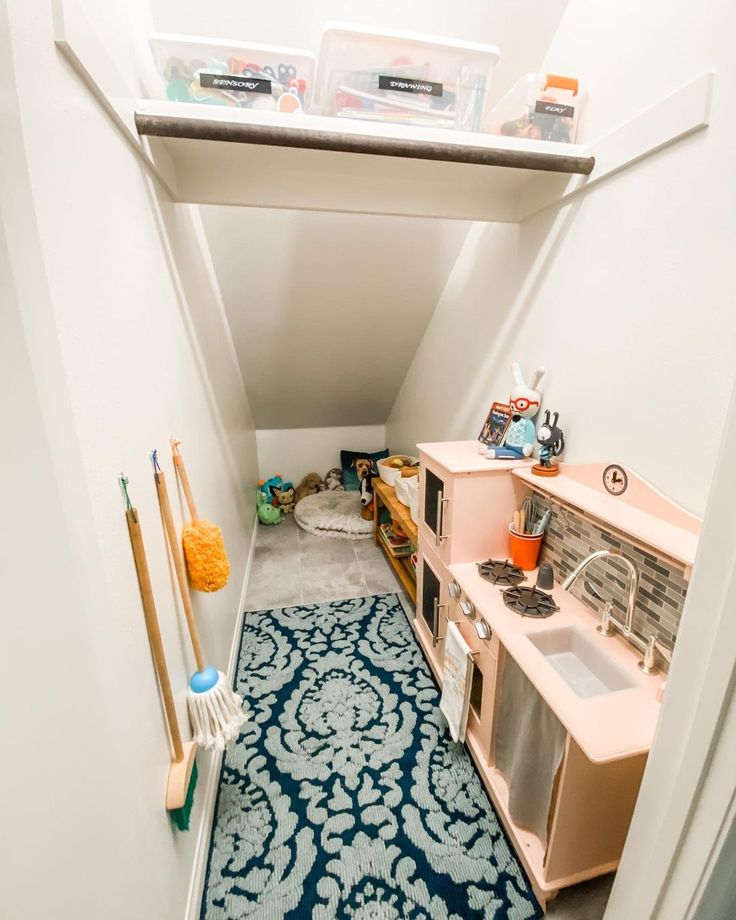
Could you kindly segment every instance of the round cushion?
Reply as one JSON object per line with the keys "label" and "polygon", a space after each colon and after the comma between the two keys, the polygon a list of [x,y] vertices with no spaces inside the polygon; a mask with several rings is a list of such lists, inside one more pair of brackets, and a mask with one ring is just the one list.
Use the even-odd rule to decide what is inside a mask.
{"label": "round cushion", "polygon": [[338,539],[366,539],[372,535],[374,521],[362,519],[359,493],[352,491],[327,490],[304,498],[296,504],[294,511],[295,520],[301,528],[316,535]]}

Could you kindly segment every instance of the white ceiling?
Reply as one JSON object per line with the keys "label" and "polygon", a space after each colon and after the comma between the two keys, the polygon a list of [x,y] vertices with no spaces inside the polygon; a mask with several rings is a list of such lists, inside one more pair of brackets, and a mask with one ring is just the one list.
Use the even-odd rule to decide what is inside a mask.
{"label": "white ceiling", "polygon": [[205,226],[251,408],[258,428],[293,428],[380,424],[384,423],[467,232],[467,224],[460,222],[328,213],[217,207],[202,207]]}

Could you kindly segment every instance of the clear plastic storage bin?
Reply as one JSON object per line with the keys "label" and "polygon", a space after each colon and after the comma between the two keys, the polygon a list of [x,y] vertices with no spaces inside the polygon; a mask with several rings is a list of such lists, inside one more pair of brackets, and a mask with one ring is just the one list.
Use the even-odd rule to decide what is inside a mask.
{"label": "clear plastic storage bin", "polygon": [[376,29],[341,23],[328,23],[323,31],[317,79],[317,101],[323,114],[345,118],[474,131],[482,130],[489,83],[500,52],[495,46],[383,29]]}
{"label": "clear plastic storage bin", "polygon": [[307,50],[159,33],[152,36],[150,44],[158,71],[163,80],[162,97],[174,101],[297,113],[306,111],[311,103],[316,65],[316,58]]}
{"label": "clear plastic storage bin", "polygon": [[582,100],[577,79],[553,74],[531,73],[520,79],[504,97],[493,107],[488,120],[488,130],[494,134],[540,140],[573,143],[576,139],[579,119],[582,107]]}

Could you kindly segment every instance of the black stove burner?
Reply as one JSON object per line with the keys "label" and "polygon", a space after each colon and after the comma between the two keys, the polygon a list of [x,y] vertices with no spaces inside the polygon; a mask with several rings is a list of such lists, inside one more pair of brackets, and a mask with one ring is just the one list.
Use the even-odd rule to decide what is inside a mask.
{"label": "black stove burner", "polygon": [[525,579],[525,575],[523,571],[509,562],[508,560],[503,561],[490,559],[485,562],[477,563],[479,575],[493,584],[497,584],[501,586],[507,586],[516,585]]}
{"label": "black stove burner", "polygon": [[514,586],[503,591],[504,604],[509,608],[523,617],[545,618],[550,616],[559,609],[550,595],[534,587],[522,586]]}

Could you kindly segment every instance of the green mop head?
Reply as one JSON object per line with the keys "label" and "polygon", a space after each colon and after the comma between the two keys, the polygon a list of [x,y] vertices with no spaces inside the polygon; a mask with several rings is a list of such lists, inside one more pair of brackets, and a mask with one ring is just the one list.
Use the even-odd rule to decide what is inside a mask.
{"label": "green mop head", "polygon": [[194,802],[194,794],[198,778],[198,769],[196,759],[193,764],[186,796],[185,801],[182,807],[170,811],[171,818],[176,826],[180,831],[184,831],[189,830],[191,814]]}

